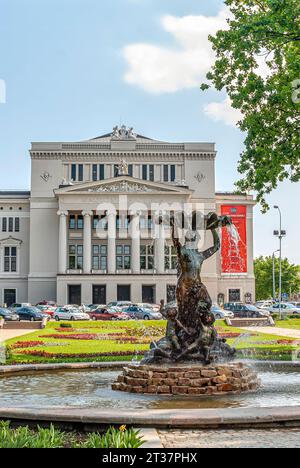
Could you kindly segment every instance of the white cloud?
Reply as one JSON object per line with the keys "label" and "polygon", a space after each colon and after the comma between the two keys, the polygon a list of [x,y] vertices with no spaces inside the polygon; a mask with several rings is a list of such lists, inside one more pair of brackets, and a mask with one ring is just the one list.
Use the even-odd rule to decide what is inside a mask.
{"label": "white cloud", "polygon": [[162,28],[171,34],[177,43],[176,47],[166,47],[144,43],[138,43],[129,45],[124,48],[124,56],[128,65],[128,69],[125,75],[126,82],[132,85],[136,85],[151,93],[170,93],[199,86],[205,79],[207,73],[214,62],[215,56],[208,38],[209,34],[214,34],[221,29],[225,29],[229,26],[226,21],[230,14],[227,8],[221,10],[216,17],[196,16],[187,16],[183,17],[167,16],[162,18]]}
{"label": "white cloud", "polygon": [[210,118],[216,121],[221,121],[228,125],[232,126],[236,126],[239,120],[241,120],[243,116],[240,110],[236,109],[231,106],[231,101],[228,96],[226,99],[220,102],[213,102],[205,106],[204,109],[205,114]]}
{"label": "white cloud", "polygon": [[2,104],[6,103],[6,84],[4,80],[0,79],[0,104]]}

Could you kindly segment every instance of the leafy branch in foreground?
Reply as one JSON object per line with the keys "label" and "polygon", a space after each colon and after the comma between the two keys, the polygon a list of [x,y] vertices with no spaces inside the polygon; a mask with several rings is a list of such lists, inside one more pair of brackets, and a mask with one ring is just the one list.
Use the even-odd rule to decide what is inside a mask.
{"label": "leafy branch in foreground", "polygon": [[[215,37],[210,37],[216,56],[216,62],[207,77],[211,85],[220,91],[225,89],[231,100],[233,107],[241,111],[243,117],[238,124],[241,130],[247,133],[244,152],[242,153],[238,168],[243,177],[237,184],[238,188],[245,192],[253,190],[257,193],[257,198],[264,210],[268,208],[265,197],[282,181],[287,179],[293,182],[299,182],[300,177],[300,0],[225,0],[225,4],[230,8],[231,16],[228,20],[228,30],[219,31]],[[202,84],[202,90],[208,89],[210,85]]]}

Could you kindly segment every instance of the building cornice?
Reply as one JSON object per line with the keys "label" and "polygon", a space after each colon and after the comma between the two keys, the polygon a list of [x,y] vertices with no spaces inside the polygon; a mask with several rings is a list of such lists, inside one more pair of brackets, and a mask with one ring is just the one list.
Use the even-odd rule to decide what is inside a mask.
{"label": "building cornice", "polygon": [[89,162],[97,161],[100,159],[108,163],[114,163],[121,158],[125,158],[128,163],[135,162],[140,163],[141,160],[146,160],[154,162],[161,163],[162,160],[168,162],[168,161],[184,163],[185,159],[192,160],[199,160],[208,161],[215,160],[216,156],[216,153],[202,153],[186,152],[182,153],[170,152],[163,153],[155,152],[138,152],[122,151],[100,152],[96,151],[78,152],[54,152],[52,151],[48,152],[30,151],[31,159],[50,160],[59,160],[67,162],[79,160],[81,161],[85,159]]}

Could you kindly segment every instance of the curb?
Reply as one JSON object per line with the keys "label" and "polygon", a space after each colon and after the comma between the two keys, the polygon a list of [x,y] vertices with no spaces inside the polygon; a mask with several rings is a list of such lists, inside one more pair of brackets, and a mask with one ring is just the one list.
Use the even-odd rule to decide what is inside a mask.
{"label": "curb", "polygon": [[52,423],[87,429],[91,427],[117,425],[125,425],[142,428],[212,429],[221,428],[248,428],[258,427],[262,428],[269,427],[287,426],[300,427],[300,407],[252,408],[185,410],[141,410],[137,411],[113,410],[84,409],[64,407],[60,408],[0,408],[0,420],[10,420],[22,424],[30,424]]}

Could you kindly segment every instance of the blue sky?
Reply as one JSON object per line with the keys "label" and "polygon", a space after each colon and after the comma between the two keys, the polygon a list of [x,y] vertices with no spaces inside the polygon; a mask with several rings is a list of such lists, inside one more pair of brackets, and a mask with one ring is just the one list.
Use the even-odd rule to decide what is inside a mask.
{"label": "blue sky", "polygon": [[[213,90],[203,94],[198,88],[213,56],[206,41],[207,31],[213,31],[222,19],[223,2],[219,0],[201,1],[195,0],[27,0],[0,0],[0,188],[5,189],[28,189],[30,182],[30,162],[28,152],[31,141],[76,141],[91,138],[111,130],[114,125],[122,122],[135,127],[138,132],[154,138],[172,141],[213,141],[217,143],[218,154],[217,169],[217,190],[231,190],[237,177],[237,161],[243,146],[243,136],[234,125],[235,114],[225,100],[226,96]],[[300,263],[300,251],[298,243],[299,217],[295,219],[295,201],[300,194],[299,186],[285,183],[269,199],[281,205],[288,236],[284,245],[284,252],[292,261]],[[257,207],[255,222],[255,255],[272,253],[277,247],[276,240],[272,238],[272,230],[277,227],[277,215],[272,211],[263,217]]]}

